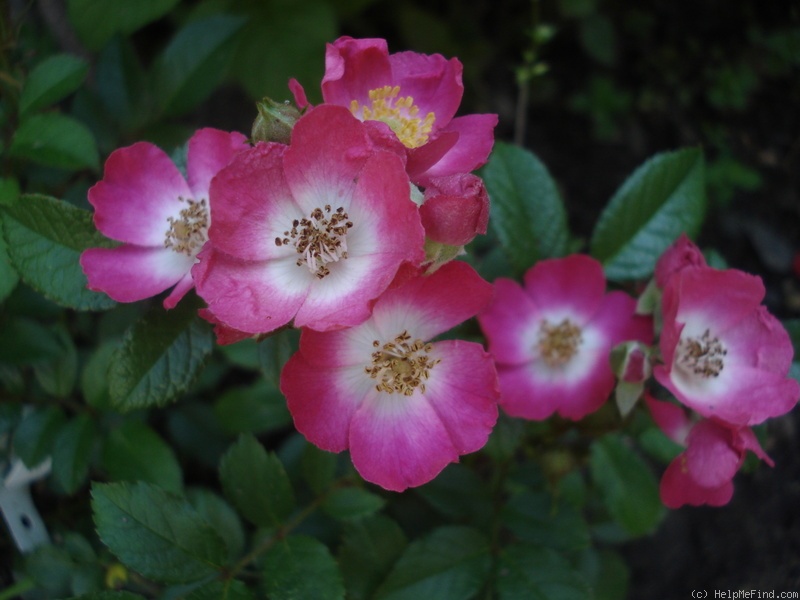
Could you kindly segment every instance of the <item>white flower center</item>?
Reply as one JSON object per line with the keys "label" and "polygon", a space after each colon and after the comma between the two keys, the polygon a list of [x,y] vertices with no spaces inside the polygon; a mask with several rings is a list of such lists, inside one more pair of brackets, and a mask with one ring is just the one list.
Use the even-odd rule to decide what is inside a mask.
{"label": "white flower center", "polygon": [[361,106],[357,100],[352,100],[350,107],[351,113],[362,121],[369,120],[382,121],[388,125],[406,147],[415,148],[423,145],[427,142],[435,120],[435,114],[431,111],[423,118],[419,117],[419,107],[414,104],[413,96],[399,96],[400,86],[386,86],[369,91],[370,106]]}
{"label": "white flower center", "polygon": [[178,218],[168,217],[169,226],[165,234],[164,247],[189,256],[195,256],[207,239],[207,234],[209,223],[209,216],[207,203],[205,199],[196,200],[179,197],[178,201],[187,203],[187,207],[181,210]]}
{"label": "white flower center", "polygon": [[560,367],[568,363],[577,352],[583,341],[582,331],[578,326],[572,323],[569,319],[565,318],[558,325],[553,325],[546,319],[541,322],[536,347],[539,355],[549,367]]}
{"label": "white flower center", "polygon": [[375,388],[379,391],[391,394],[396,392],[410,397],[416,389],[425,392],[425,381],[429,379],[431,369],[442,359],[432,359],[428,355],[432,349],[432,344],[417,339],[412,342],[409,334],[405,330],[391,341],[381,345],[379,340],[373,340],[373,347],[378,349],[372,355],[371,364],[365,367],[365,372],[373,379],[379,380]]}
{"label": "white flower center", "polygon": [[347,258],[347,249],[346,238],[348,230],[354,226],[342,206],[332,210],[331,205],[326,205],[322,208],[315,208],[308,217],[293,221],[291,230],[283,231],[284,237],[275,237],[276,246],[293,245],[300,256],[297,260],[297,266],[305,265],[317,278],[322,279],[330,273],[328,264]]}
{"label": "white flower center", "polygon": [[706,379],[719,376],[724,368],[724,358],[727,354],[727,350],[719,339],[711,336],[710,330],[706,329],[698,338],[689,336],[681,338],[678,345],[675,362],[677,366],[687,373],[701,376]]}

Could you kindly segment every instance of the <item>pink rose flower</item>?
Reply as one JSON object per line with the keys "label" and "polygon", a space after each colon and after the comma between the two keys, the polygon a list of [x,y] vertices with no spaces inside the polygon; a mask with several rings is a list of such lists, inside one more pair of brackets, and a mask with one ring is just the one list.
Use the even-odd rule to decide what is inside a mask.
{"label": "pink rose flower", "polygon": [[[344,36],[327,46],[322,91],[324,102],[346,107],[361,121],[374,121],[384,124],[379,134],[399,139],[406,148],[409,156],[408,171],[413,182],[423,184],[431,177],[451,175],[473,171],[485,163],[493,145],[497,114],[482,114],[454,117],[463,96],[462,65],[457,59],[446,59],[439,54],[427,55],[411,52],[389,53],[386,41],[382,39],[356,39]],[[290,85],[300,108],[308,104],[300,83],[292,81]]]}
{"label": "pink rose flower", "polygon": [[699,249],[684,233],[661,255],[655,267],[655,275],[656,283],[659,289],[663,289],[666,285],[669,278],[672,274],[679,272],[686,268],[697,267],[706,267],[707,263],[702,253]]}
{"label": "pink rose flower", "polygon": [[497,419],[497,378],[491,359],[479,344],[456,340],[428,341],[477,313],[491,299],[491,288],[468,264],[456,261],[447,264],[428,277],[399,275],[397,282],[376,301],[371,318],[356,327],[330,332],[302,331],[299,351],[288,361],[281,375],[281,387],[298,430],[312,443],[327,451],[338,452],[349,449],[354,466],[365,479],[390,490],[399,491],[431,481],[447,464],[458,461],[460,455],[476,451],[484,445]]}
{"label": "pink rose flower", "polygon": [[132,302],[151,297],[175,286],[163,303],[165,308],[172,308],[193,286],[191,271],[197,255],[206,241],[210,221],[209,206],[209,189],[212,178],[239,152],[247,148],[245,135],[201,128],[189,141],[187,165],[187,181],[167,154],[153,144],[142,142],[114,151],[106,161],[103,179],[89,190],[88,199],[95,209],[94,222],[98,230],[108,237],[124,244],[114,248],[95,248],[84,251],[80,259],[90,289],[104,292],[117,302]]}
{"label": "pink rose flower", "polygon": [[645,398],[655,422],[672,440],[687,448],[670,463],[662,477],[660,491],[662,502],[668,507],[674,509],[686,504],[719,506],[729,503],[733,493],[733,478],[744,461],[747,450],[752,451],[762,460],[773,466],[773,462],[763,450],[751,429],[747,427],[731,427],[708,418],[693,423],[682,408],[672,403],[656,400],[646,393]]}
{"label": "pink rose flower", "polygon": [[541,421],[555,412],[566,418],[577,420],[598,409],[613,391],[615,380],[610,363],[610,350],[622,341],[637,340],[647,344],[652,336],[651,319],[634,314],[636,301],[623,292],[606,292],[606,284],[601,263],[583,254],[541,261],[525,273],[524,288],[508,278],[495,281],[495,300],[478,318],[498,368],[501,392],[500,404],[509,415]]}
{"label": "pink rose flower", "polygon": [[295,125],[290,146],[264,142],[241,154],[215,178],[211,188],[212,225],[209,231],[210,242],[193,271],[199,295],[206,301],[215,321],[240,332],[254,334],[272,331],[294,320],[295,325],[325,330],[354,325],[368,318],[372,301],[386,289],[403,261],[418,264],[423,258],[424,233],[416,205],[410,199],[410,185],[399,156],[375,148],[361,123],[342,107],[323,105],[309,111]]}
{"label": "pink rose flower", "polygon": [[660,345],[663,364],[654,368],[655,378],[667,388],[684,404],[702,415],[739,426],[753,425],[790,411],[800,396],[800,383],[787,377],[793,356],[793,348],[788,334],[779,321],[761,305],[765,292],[761,278],[735,270],[718,270],[707,267],[692,267],[674,273],[667,282],[662,299],[663,323]]}

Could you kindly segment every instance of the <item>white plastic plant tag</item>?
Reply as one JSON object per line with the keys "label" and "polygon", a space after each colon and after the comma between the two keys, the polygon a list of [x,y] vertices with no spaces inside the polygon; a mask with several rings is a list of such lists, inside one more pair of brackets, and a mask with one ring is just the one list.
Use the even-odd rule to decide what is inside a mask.
{"label": "white plastic plant tag", "polygon": [[30,552],[38,546],[49,542],[49,536],[45,526],[32,501],[29,488],[31,482],[44,476],[50,471],[51,462],[49,458],[30,471],[18,458],[13,460],[12,466],[0,486],[0,509],[16,545],[22,553]]}

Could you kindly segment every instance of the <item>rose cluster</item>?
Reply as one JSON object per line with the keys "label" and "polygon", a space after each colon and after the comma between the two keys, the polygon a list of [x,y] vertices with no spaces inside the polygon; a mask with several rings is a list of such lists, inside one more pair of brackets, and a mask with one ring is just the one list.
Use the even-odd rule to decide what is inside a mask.
{"label": "rose cluster", "polygon": [[[365,479],[396,492],[428,482],[450,463],[483,447],[498,417],[498,405],[510,416],[539,421],[555,415],[576,421],[598,410],[616,391],[619,406],[643,399],[659,428],[686,448],[666,470],[660,488],[665,505],[726,504],[733,491],[732,481],[748,449],[771,464],[750,427],[792,409],[800,396],[800,384],[787,377],[793,351],[787,332],[761,304],[765,291],[760,279],[737,271],[712,269],[695,246],[682,236],[657,261],[654,280],[639,301],[623,291],[608,291],[601,263],[580,254],[537,262],[524,276],[522,285],[508,278],[487,284],[466,262],[454,260],[477,234],[486,232],[490,202],[482,180],[472,173],[489,159],[497,115],[456,116],[463,92],[460,61],[410,52],[389,54],[385,40],[343,37],[327,47],[321,105],[311,106],[300,83],[290,81],[296,108],[272,104],[255,124],[250,141],[241,134],[202,128],[189,140],[185,176],[164,152],[144,142],[111,153],[102,180],[89,191],[96,227],[120,246],[86,250],[80,259],[90,287],[124,303],[145,299],[170,289],[163,305],[172,309],[192,287],[207,304],[199,313],[214,325],[219,344],[268,335],[288,325],[301,329],[299,349],[283,368],[280,385],[297,428],[311,443],[331,452],[349,450],[354,466]],[[475,315],[485,335],[489,352],[475,342],[433,339]],[[624,358],[612,367],[612,353]]]}
{"label": "rose cluster", "polygon": [[220,344],[267,334],[290,324],[301,329],[300,349],[283,370],[281,386],[299,431],[320,448],[336,452],[349,449],[355,466],[364,478],[395,491],[427,482],[457,457],[483,447],[497,418],[497,383],[493,361],[478,343],[430,340],[476,314],[491,300],[492,288],[465,262],[450,262],[475,235],[487,231],[488,197],[482,180],[471,173],[486,162],[493,144],[497,115],[455,116],[463,95],[462,66],[458,60],[407,52],[389,54],[385,40],[341,38],[327,47],[321,105],[310,106],[298,82],[290,82],[298,106],[287,135],[249,141],[242,135],[203,128],[189,140],[185,177],[165,153],[148,142],[114,151],[105,165],[104,178],[88,192],[97,228],[121,246],[86,250],[80,259],[90,287],[124,303],[144,299],[172,288],[163,305],[171,309],[193,287],[207,305],[200,314],[214,324]]}

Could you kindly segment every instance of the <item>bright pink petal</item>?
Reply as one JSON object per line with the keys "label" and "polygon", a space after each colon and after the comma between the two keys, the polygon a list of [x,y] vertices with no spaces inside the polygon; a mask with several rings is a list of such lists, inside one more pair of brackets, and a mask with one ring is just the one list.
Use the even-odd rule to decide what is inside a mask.
{"label": "bright pink petal", "polygon": [[602,304],[606,286],[602,265],[594,258],[584,255],[573,255],[560,259],[549,259],[540,261],[524,274],[525,291],[537,306],[562,312],[572,312],[569,316],[580,319],[578,325],[588,322]]}
{"label": "bright pink petal", "polygon": [[251,333],[244,332],[228,327],[218,320],[208,308],[202,308],[197,311],[200,317],[214,325],[214,331],[218,345],[229,345],[252,337]]}
{"label": "bright pink petal", "polygon": [[88,199],[95,209],[94,222],[99,231],[111,239],[142,246],[163,247],[166,233],[169,229],[168,217],[176,217],[185,204],[178,198],[192,198],[191,190],[176,166],[162,150],[150,143],[140,142],[131,146],[114,151],[105,162],[104,178],[89,190]]}
{"label": "bright pink petal", "polygon": [[494,130],[498,122],[498,116],[494,114],[473,114],[455,118],[447,126],[442,133],[458,133],[458,141],[442,158],[428,169],[425,178],[445,176],[473,171],[485,164],[494,144]]}
{"label": "bright pink petal", "polygon": [[635,315],[636,303],[635,299],[620,291],[612,291],[605,295],[597,311],[591,321],[592,327],[596,328],[605,334],[611,348],[624,341],[638,341],[648,345],[652,343],[654,333],[652,317],[642,315]]}
{"label": "bright pink petal", "polygon": [[146,248],[128,245],[124,245],[113,248],[95,248],[84,251],[80,259],[81,266],[88,279],[88,289],[102,291],[118,302],[134,302],[157,295],[181,281],[191,268],[194,259],[164,248]]}
{"label": "bright pink petal", "polygon": [[492,298],[492,287],[480,277],[474,269],[464,262],[453,261],[446,264],[429,276],[418,277],[398,287],[388,290],[382,295],[373,308],[373,318],[377,328],[387,337],[391,338],[406,330],[415,338],[428,340],[448,330],[478,313]]}
{"label": "bright pink petal", "polygon": [[350,429],[354,414],[372,392],[379,393],[374,390],[374,382],[365,374],[363,366],[344,368],[326,368],[309,365],[303,354],[299,352],[292,356],[282,370],[280,386],[282,392],[286,397],[289,410],[293,417],[296,428],[311,442],[324,450],[339,452],[347,449],[350,444]]}
{"label": "bright pink petal", "polygon": [[196,132],[189,141],[187,160],[187,179],[195,199],[203,198],[207,199],[211,180],[218,172],[228,164],[237,153],[248,148],[247,139],[243,134],[236,132],[231,133],[211,128],[204,128]]}
{"label": "bright pink petal", "polygon": [[484,446],[498,418],[497,402],[499,395],[498,383],[494,365],[490,357],[479,344],[455,340],[436,342],[431,355],[442,361],[432,368],[426,386],[425,396],[446,428],[451,442],[459,454],[474,452]]}
{"label": "bright pink petal", "polygon": [[204,299],[215,316],[226,326],[252,334],[270,332],[290,322],[307,294],[313,278],[308,271],[297,267],[293,258],[262,261],[242,261],[207,246],[198,256],[199,261],[192,270],[198,294]]}
{"label": "bright pink petal", "polygon": [[400,96],[413,98],[413,104],[418,107],[420,116],[424,116],[431,112],[435,115],[434,127],[439,130],[450,123],[459,107],[463,94],[462,72],[464,67],[457,58],[447,59],[438,54],[428,55],[407,51],[389,55],[392,72],[392,80],[390,85],[400,85]]}
{"label": "bright pink petal", "polygon": [[478,315],[478,321],[488,341],[489,349],[498,364],[517,365],[529,362],[534,356],[533,346],[536,342],[540,320],[538,316],[538,309],[524,289],[513,280],[500,278],[494,282],[494,299],[487,309]]}
{"label": "bright pink petal", "polygon": [[420,208],[420,214],[427,238],[447,245],[460,246],[467,244],[478,234],[486,233],[489,215],[489,198],[482,180],[476,176],[469,174],[463,174],[434,180],[426,189],[424,203]]}
{"label": "bright pink petal", "polygon": [[738,369],[740,365],[751,366],[785,376],[791,367],[794,354],[793,346],[788,333],[779,320],[769,313],[763,305],[759,307],[725,332],[721,332],[721,337],[727,349],[726,368]]}
{"label": "bright pink petal", "polygon": [[653,419],[657,426],[671,439],[677,443],[686,446],[687,437],[692,427],[692,424],[684,408],[670,402],[662,401],[655,399],[649,392],[645,392],[644,398]]}
{"label": "bright pink petal", "polygon": [[686,504],[697,506],[706,504],[712,506],[723,506],[729,502],[733,494],[733,484],[730,480],[716,488],[706,488],[697,484],[689,474],[685,464],[685,455],[681,454],[668,466],[662,477],[660,485],[660,494],[662,502],[669,508],[676,509]]}
{"label": "bright pink petal", "polygon": [[290,78],[288,86],[294,97],[297,107],[302,110],[309,105],[306,94],[303,87],[295,78]]}
{"label": "bright pink petal", "polygon": [[408,159],[407,170],[410,178],[414,183],[429,185],[431,178],[427,172],[437,163],[455,146],[459,138],[459,134],[454,131],[440,131],[431,135],[428,142],[418,147],[408,149]]}
{"label": "bright pink petal", "polygon": [[770,467],[774,467],[774,462],[766,453],[761,446],[752,429],[748,428],[741,428],[733,431],[733,445],[739,452],[743,453],[749,450],[753,452],[760,459],[767,463]]}
{"label": "bright pink petal", "polygon": [[164,308],[168,310],[174,308],[177,304],[185,295],[190,290],[194,287],[194,284],[191,272],[187,272],[181,280],[176,285],[170,293],[164,300],[163,303]]}
{"label": "bright pink petal", "polygon": [[382,39],[356,39],[345,36],[326,46],[325,74],[321,83],[324,102],[350,108],[351,101],[356,100],[360,105],[370,104],[368,91],[392,84],[392,73],[386,41]]}
{"label": "bright pink petal", "polygon": [[658,286],[661,290],[665,287],[670,276],[675,273],[681,271],[685,268],[696,267],[706,267],[707,264],[702,253],[696,245],[683,233],[661,256],[658,260],[655,267],[655,278]]}
{"label": "bright pink petal", "polygon": [[388,394],[375,391],[359,407],[350,424],[349,444],[353,464],[364,479],[393,491],[399,491],[424,484],[436,477],[449,463],[458,461],[459,453],[453,446],[447,430],[426,396],[418,392],[411,396],[399,394]]}
{"label": "bright pink petal", "polygon": [[710,420],[702,420],[693,427],[687,438],[687,445],[685,466],[693,480],[700,486],[706,488],[716,488],[733,479],[743,460],[743,454],[732,447],[732,431]]}
{"label": "bright pink petal", "polygon": [[327,204],[334,208],[341,206],[347,209],[365,163],[375,152],[364,127],[348,110],[338,106],[320,105],[311,110],[298,120],[292,132],[292,142],[284,158],[285,177],[294,198],[306,215],[316,208],[322,208]]}
{"label": "bright pink petal", "polygon": [[284,232],[291,229],[294,220],[305,216],[294,201],[285,179],[282,159],[287,147],[281,144],[261,144],[237,155],[229,165],[218,173],[211,186],[211,226],[209,230],[209,239],[216,248],[233,257],[257,261],[296,255],[295,247],[276,244],[276,238],[282,240],[287,237]]}

